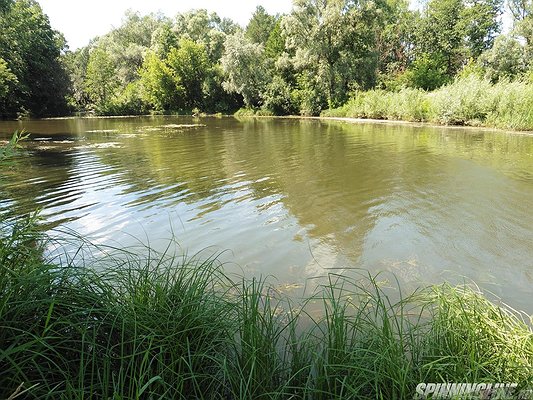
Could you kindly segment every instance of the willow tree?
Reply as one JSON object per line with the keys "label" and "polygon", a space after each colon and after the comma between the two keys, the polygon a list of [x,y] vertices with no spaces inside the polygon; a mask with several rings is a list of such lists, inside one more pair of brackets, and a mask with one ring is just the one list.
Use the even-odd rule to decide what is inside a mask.
{"label": "willow tree", "polygon": [[270,76],[264,53],[264,47],[260,44],[254,43],[246,37],[243,32],[238,32],[233,35],[228,36],[225,43],[225,51],[221,61],[221,65],[225,76],[224,87],[228,92],[232,92],[241,94],[247,107],[257,107],[263,104],[263,92],[270,80]]}
{"label": "willow tree", "polygon": [[295,0],[292,13],[283,19],[282,25],[287,47],[291,54],[293,64],[299,76],[299,86],[311,96],[318,96],[322,98],[323,103],[331,107],[338,106],[346,100],[351,84],[366,89],[374,85],[376,76],[377,56],[375,51],[376,25],[379,21],[380,9],[380,2],[362,0],[358,1],[346,0]]}

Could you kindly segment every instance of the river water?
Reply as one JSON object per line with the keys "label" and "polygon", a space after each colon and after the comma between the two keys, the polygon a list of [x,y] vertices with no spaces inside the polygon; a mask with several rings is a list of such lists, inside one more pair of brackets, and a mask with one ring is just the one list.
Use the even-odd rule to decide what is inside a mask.
{"label": "river water", "polygon": [[23,155],[0,173],[0,213],[19,216],[40,207],[48,230],[68,227],[98,243],[127,247],[145,243],[162,251],[173,237],[189,255],[203,250],[206,255],[221,252],[228,272],[254,276],[271,276],[288,292],[305,286],[313,277],[362,269],[396,276],[402,285],[409,288],[447,281],[452,283],[475,282],[515,307],[533,314],[533,136],[471,129],[290,119],[256,119],[168,117],[144,117],[136,118],[68,119],[9,122],[0,122],[0,140],[9,138],[14,130],[23,128],[31,133],[31,140],[25,142]]}

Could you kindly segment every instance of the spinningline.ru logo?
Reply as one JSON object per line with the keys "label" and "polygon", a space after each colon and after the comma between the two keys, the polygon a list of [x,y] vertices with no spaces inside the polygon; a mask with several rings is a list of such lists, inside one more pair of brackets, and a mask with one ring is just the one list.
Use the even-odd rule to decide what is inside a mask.
{"label": "spinningline.ru logo", "polygon": [[523,389],[519,389],[517,383],[419,383],[416,388],[415,400],[430,399],[453,399],[462,400],[466,399],[501,400],[506,399],[511,400],[533,400],[533,389],[529,388]]}

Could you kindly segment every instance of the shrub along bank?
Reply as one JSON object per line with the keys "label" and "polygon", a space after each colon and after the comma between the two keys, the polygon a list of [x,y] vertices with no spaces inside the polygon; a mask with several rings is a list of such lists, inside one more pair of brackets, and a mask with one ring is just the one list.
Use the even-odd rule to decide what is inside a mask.
{"label": "shrub along bank", "polygon": [[481,126],[520,130],[533,130],[533,84],[526,81],[501,81],[494,84],[473,74],[469,76],[458,78],[452,83],[432,92],[427,92],[420,89],[404,88],[396,92],[377,90],[358,92],[342,107],[325,111],[320,115],[328,117],[349,117],[429,122],[452,125],[458,125]]}

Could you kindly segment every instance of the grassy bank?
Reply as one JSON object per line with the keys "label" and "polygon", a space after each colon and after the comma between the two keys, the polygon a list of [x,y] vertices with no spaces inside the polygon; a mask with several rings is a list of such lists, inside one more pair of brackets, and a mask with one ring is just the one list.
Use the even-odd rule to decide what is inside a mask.
{"label": "grassy bank", "polygon": [[379,90],[375,90],[364,92],[356,92],[349,102],[340,108],[324,111],[321,116],[383,119],[430,122],[439,124],[481,126],[520,130],[533,130],[533,83],[517,81],[512,82],[504,81],[493,84],[474,75],[456,79],[453,83],[432,92],[427,92],[417,89],[405,88],[397,92],[390,92]]}
{"label": "grassy bank", "polygon": [[429,287],[394,301],[376,277],[355,273],[351,276],[330,275],[328,283],[306,300],[294,305],[261,280],[232,282],[224,275],[215,259],[184,258],[170,253],[157,254],[147,248],[142,254],[84,244],[73,259],[66,254],[59,258],[48,259],[42,255],[43,238],[35,231],[33,220],[27,219],[3,226],[0,247],[0,398],[8,398],[16,393],[22,398],[57,399],[411,399],[419,382],[514,382],[525,385],[533,380],[533,332],[517,313],[504,306],[498,307],[474,289],[446,286]]}

